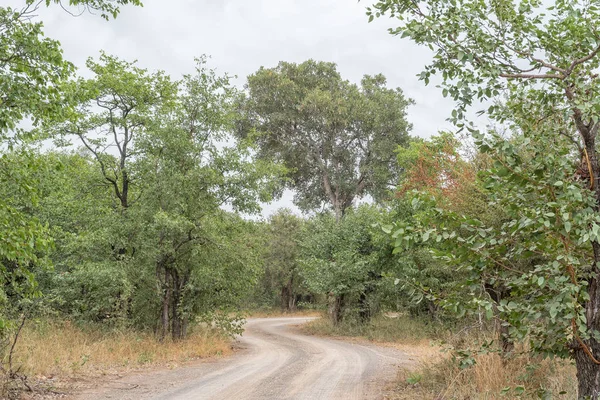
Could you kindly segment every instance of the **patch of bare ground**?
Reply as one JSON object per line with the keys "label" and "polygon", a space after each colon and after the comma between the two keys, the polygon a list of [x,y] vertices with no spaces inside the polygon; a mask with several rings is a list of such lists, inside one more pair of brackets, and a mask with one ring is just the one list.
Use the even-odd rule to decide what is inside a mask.
{"label": "patch of bare ground", "polygon": [[250,318],[270,318],[293,317],[321,317],[325,314],[321,311],[317,310],[299,310],[299,309],[292,311],[283,311],[280,309],[262,309],[260,310],[256,310],[248,311],[244,313],[245,317]]}

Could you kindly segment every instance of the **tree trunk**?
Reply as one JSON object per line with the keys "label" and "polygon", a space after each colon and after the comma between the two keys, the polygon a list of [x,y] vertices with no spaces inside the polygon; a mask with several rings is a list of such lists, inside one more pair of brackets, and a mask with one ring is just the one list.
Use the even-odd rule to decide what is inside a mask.
{"label": "tree trunk", "polygon": [[163,341],[169,331],[169,310],[171,299],[172,294],[170,285],[169,272],[165,267],[165,272],[163,293],[163,297],[161,315],[161,324],[160,341]]}
{"label": "tree trunk", "polygon": [[183,329],[183,319],[181,315],[181,309],[180,298],[181,294],[180,289],[179,275],[176,269],[172,269],[173,294],[172,299],[172,337],[173,341],[177,341],[182,339]]}
{"label": "tree trunk", "polygon": [[[573,347],[578,379],[578,399],[600,400],[600,367],[575,339]],[[600,244],[594,241],[592,244],[594,260],[591,277],[587,279],[588,283],[588,291],[590,299],[585,304],[585,310],[588,332],[600,331],[600,291],[599,285],[600,272],[598,268],[600,261]],[[590,181],[596,197],[595,211],[600,213],[600,190],[598,179],[600,175],[600,167],[595,146],[595,139],[597,127],[585,129],[578,123],[579,130],[583,138],[591,171]],[[595,338],[585,339],[585,344],[596,360],[600,359],[600,344]]]}
{"label": "tree trunk", "polygon": [[336,325],[343,319],[344,295],[335,295],[331,293],[329,295],[329,315],[333,324]]}
{"label": "tree trunk", "polygon": [[289,288],[287,285],[281,288],[280,298],[280,302],[281,312],[285,312],[289,311],[289,301],[290,297]]}
{"label": "tree trunk", "polygon": [[368,302],[367,296],[365,292],[360,293],[359,302],[359,318],[362,323],[364,323],[368,322],[371,316],[370,307],[370,306]]}
{"label": "tree trunk", "polygon": [[498,287],[492,284],[484,283],[485,290],[493,301],[493,310],[495,318],[495,329],[502,351],[503,356],[506,356],[514,350],[514,344],[509,336],[507,323],[499,316],[499,312],[497,307],[501,300],[506,299],[510,292],[504,287]]}
{"label": "tree trunk", "polygon": [[281,308],[282,312],[290,312],[295,311],[296,302],[295,295],[293,287],[293,275],[288,281],[285,286],[283,286],[281,290],[280,303]]}

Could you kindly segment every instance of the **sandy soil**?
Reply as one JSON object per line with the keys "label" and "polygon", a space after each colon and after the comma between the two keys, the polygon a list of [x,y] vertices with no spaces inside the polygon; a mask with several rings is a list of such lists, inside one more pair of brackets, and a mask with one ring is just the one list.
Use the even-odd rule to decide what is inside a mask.
{"label": "sandy soil", "polygon": [[255,399],[268,400],[291,399],[303,400],[328,399],[350,400],[367,399],[381,399],[388,382],[395,378],[398,367],[409,367],[414,363],[407,354],[396,349],[303,335],[292,327],[314,318],[308,317],[283,317],[279,318],[258,318],[249,320],[244,334],[238,339],[242,349],[234,356],[219,360],[206,362],[173,370],[163,370],[129,375],[81,392],[72,398],[77,400],[112,399],[194,400],[199,399]]}

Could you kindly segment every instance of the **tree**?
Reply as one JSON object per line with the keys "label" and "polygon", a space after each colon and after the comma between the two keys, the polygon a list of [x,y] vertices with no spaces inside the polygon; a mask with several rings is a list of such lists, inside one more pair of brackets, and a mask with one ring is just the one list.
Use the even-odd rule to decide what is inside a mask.
{"label": "tree", "polygon": [[268,201],[279,189],[280,166],[254,160],[252,143],[234,141],[228,134],[232,123],[235,89],[230,85],[228,75],[220,76],[206,67],[204,58],[198,59],[196,73],[175,82],[161,72],[151,73],[134,65],[102,54],[100,62],[88,61],[88,65],[95,75],[92,79],[73,81],[71,91],[80,102],[69,121],[57,125],[55,130],[63,135],[62,144],[70,144],[64,139],[75,136],[82,145],[82,150],[96,165],[98,182],[111,194],[111,212],[95,221],[91,244],[100,248],[94,254],[103,254],[96,263],[86,256],[83,272],[97,278],[89,281],[102,282],[102,271],[112,271],[124,280],[102,287],[87,288],[85,293],[107,293],[109,286],[118,298],[125,297],[110,314],[125,315],[139,327],[155,330],[161,340],[170,335],[175,341],[184,338],[189,324],[201,316],[217,317],[215,311],[235,307],[256,275],[258,259],[256,247],[248,237],[250,229],[246,223],[220,208],[228,205],[236,212],[258,212],[260,201]]}
{"label": "tree", "polygon": [[[558,147],[549,147],[543,157],[567,157],[570,153],[583,160],[588,193],[580,193],[578,185],[565,185],[585,199],[592,198],[590,219],[600,212],[600,167],[596,144],[600,113],[598,68],[600,47],[595,24],[600,12],[596,3],[579,1],[546,3],[537,1],[515,3],[503,1],[459,2],[451,0],[437,1],[381,0],[369,12],[371,18],[388,14],[398,19],[401,25],[390,32],[409,37],[417,43],[429,46],[434,52],[433,62],[422,72],[421,79],[428,83],[432,74],[442,73],[443,93],[457,101],[458,106],[451,118],[460,127],[474,128],[464,122],[466,109],[477,101],[486,101],[503,95],[509,108],[494,103],[484,112],[500,123],[513,121],[511,111],[520,114],[514,126],[525,134],[533,145],[543,147],[541,140],[548,140],[548,132],[555,132],[550,141]],[[575,322],[565,325],[564,337],[568,337],[577,366],[580,398],[597,399],[600,394],[600,345],[597,334],[600,329],[600,271],[597,266],[600,261],[600,244],[596,235],[587,228],[583,237],[589,242],[589,258],[565,265],[564,258],[554,260],[567,278],[563,292],[569,292],[584,311],[576,313],[582,318],[563,316]],[[514,170],[517,161],[512,155],[505,166],[496,170],[507,180],[523,177],[520,170]],[[573,175],[577,163],[566,162],[560,165],[562,178],[555,181],[565,183],[564,176]],[[572,206],[562,203],[560,207],[583,206],[577,213],[583,212],[588,204],[574,197]],[[569,244],[572,230],[566,227],[563,233]],[[572,222],[562,217],[558,223],[571,227]],[[547,208],[542,204],[536,203],[538,213]],[[581,263],[574,276],[570,271]],[[558,136],[566,138],[566,142],[559,141]],[[551,204],[556,202],[546,198]]]}
{"label": "tree", "polygon": [[301,273],[308,287],[316,293],[327,295],[331,297],[329,313],[335,325],[344,318],[344,314],[354,311],[363,322],[367,321],[376,310],[373,297],[383,272],[387,270],[392,250],[385,236],[373,228],[374,224],[381,223],[384,216],[376,206],[362,205],[355,210],[351,209],[339,223],[331,213],[323,213],[308,221],[303,229],[300,241],[300,251]]}
{"label": "tree", "polygon": [[369,194],[378,199],[384,198],[387,190],[394,186],[399,171],[395,162],[394,148],[407,141],[410,125],[406,120],[406,107],[411,104],[399,88],[387,89],[384,75],[364,76],[359,86],[343,80],[334,64],[310,60],[300,64],[281,62],[274,68],[263,68],[248,77],[246,88],[248,94],[241,101],[238,134],[243,137],[253,136],[258,142],[260,158],[282,161],[290,170],[290,185],[296,192],[295,202],[302,210],[314,210],[327,203],[332,208],[338,222],[355,200]]}
{"label": "tree", "polygon": [[0,13],[0,94],[0,134],[3,141],[7,139],[7,134],[16,129],[18,124],[25,118],[30,118],[35,125],[45,118],[53,118],[62,113],[60,107],[64,104],[63,96],[58,87],[73,71],[72,65],[63,59],[59,43],[43,36],[41,23],[34,23],[29,21],[31,10],[27,8],[17,11],[2,7]]}
{"label": "tree", "polygon": [[[36,11],[42,2],[33,0],[26,0],[24,8],[17,10],[7,7],[0,7],[0,94],[0,138],[5,141],[9,132],[24,132],[18,124],[25,119],[29,119],[36,125],[46,120],[55,120],[68,111],[70,103],[60,86],[73,74],[74,66],[63,58],[59,42],[43,36],[43,23],[33,21]],[[132,4],[141,6],[140,0],[70,0],[70,5],[79,5],[91,10],[100,11],[103,18],[108,19],[108,14],[116,17],[119,11],[119,5]],[[62,5],[60,0],[44,0],[47,6],[54,3]]]}
{"label": "tree", "polygon": [[[44,122],[52,122],[61,119],[71,106],[66,95],[61,90],[62,85],[72,74],[73,66],[63,59],[60,45],[57,41],[43,37],[42,23],[32,21],[39,2],[27,0],[23,9],[17,10],[7,7],[0,7],[0,140],[1,144],[0,167],[0,179],[5,190],[0,200],[0,233],[3,239],[0,245],[0,271],[2,288],[1,293],[3,311],[0,317],[0,340],[7,340],[11,331],[16,332],[10,346],[2,346],[3,351],[10,348],[7,368],[1,367],[11,380],[18,376],[11,364],[12,354],[27,314],[21,305],[40,295],[36,281],[31,269],[37,266],[48,266],[47,255],[53,244],[47,228],[30,215],[30,210],[38,201],[36,173],[45,168],[44,164],[28,153],[28,148],[20,147],[18,152],[11,152],[27,134],[22,123],[28,119],[35,127]],[[119,10],[114,4],[128,4],[128,0],[109,1],[99,0],[74,0],[70,3],[85,4],[97,9],[111,10],[114,17]],[[21,324],[15,324],[16,317],[10,310],[20,314]],[[21,162],[11,165],[15,157]],[[135,4],[140,4],[138,0],[131,0]]]}
{"label": "tree", "polygon": [[298,240],[303,221],[298,217],[294,216],[289,209],[282,209],[270,217],[267,225],[264,281],[267,291],[273,291],[278,294],[280,306],[283,311],[295,311],[297,304],[297,298],[302,288],[302,281],[299,271],[299,257]]}
{"label": "tree", "polygon": [[79,104],[67,122],[59,126],[59,133],[63,135],[75,135],[93,156],[100,168],[106,183],[111,186],[123,213],[130,206],[131,198],[130,190],[135,177],[131,167],[135,157],[135,144],[147,131],[160,128],[160,113],[172,106],[177,94],[178,84],[173,82],[162,71],[151,74],[129,62],[122,61],[102,53],[98,62],[88,58],[87,65],[95,77],[87,80],[81,79],[72,83],[72,91]]}
{"label": "tree", "polygon": [[[487,209],[487,204],[476,190],[471,190],[475,184],[476,172],[473,163],[469,163],[460,156],[460,142],[449,133],[444,133],[427,140],[413,137],[408,146],[397,148],[398,163],[402,171],[398,186],[397,199],[393,202],[391,221],[402,222],[409,224],[419,216],[412,206],[413,191],[419,191],[435,198],[438,207],[462,211],[466,213],[479,216],[482,210]],[[437,249],[435,244],[426,243],[422,245],[414,245],[400,252],[397,248],[395,252],[399,264],[392,272],[396,277],[395,282],[398,291],[406,302],[405,306],[410,312],[419,314],[425,311],[434,319],[439,319],[443,309],[439,305],[438,299],[447,296],[448,291],[454,291],[460,279],[460,273],[432,254]]]}
{"label": "tree", "polygon": [[254,280],[258,261],[254,259],[255,246],[251,246],[242,221],[222,211],[220,207],[228,205],[238,212],[257,212],[259,200],[268,200],[275,190],[278,170],[276,166],[254,161],[251,156],[251,149],[243,142],[224,147],[218,142],[232,140],[226,133],[231,125],[232,102],[235,92],[226,76],[221,77],[204,66],[204,61],[200,61],[195,75],[186,76],[181,83],[182,91],[176,106],[170,113],[161,115],[164,127],[158,127],[144,135],[135,151],[142,156],[136,163],[136,170],[144,177],[139,207],[143,226],[150,226],[144,245],[152,244],[140,260],[142,265],[154,259],[161,301],[160,337],[171,331],[173,339],[185,338],[187,324],[192,316],[233,306],[244,293],[242,288]]}

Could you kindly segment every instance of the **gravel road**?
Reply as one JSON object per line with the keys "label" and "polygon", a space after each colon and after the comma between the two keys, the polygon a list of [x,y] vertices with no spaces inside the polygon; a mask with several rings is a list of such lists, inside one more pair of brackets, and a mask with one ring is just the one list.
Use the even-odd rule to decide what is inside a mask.
{"label": "gravel road", "polygon": [[312,318],[273,318],[249,319],[243,336],[239,340],[243,349],[234,356],[214,361],[202,362],[195,365],[171,370],[163,370],[126,376],[82,393],[75,398],[80,400],[109,399],[197,400],[202,399],[228,400],[243,399],[277,400],[284,399],[308,400],[323,399],[355,400],[362,399],[381,399],[387,383],[394,378],[398,366],[408,366],[412,364],[407,355],[397,350],[390,348],[303,335],[292,326],[307,322]]}

